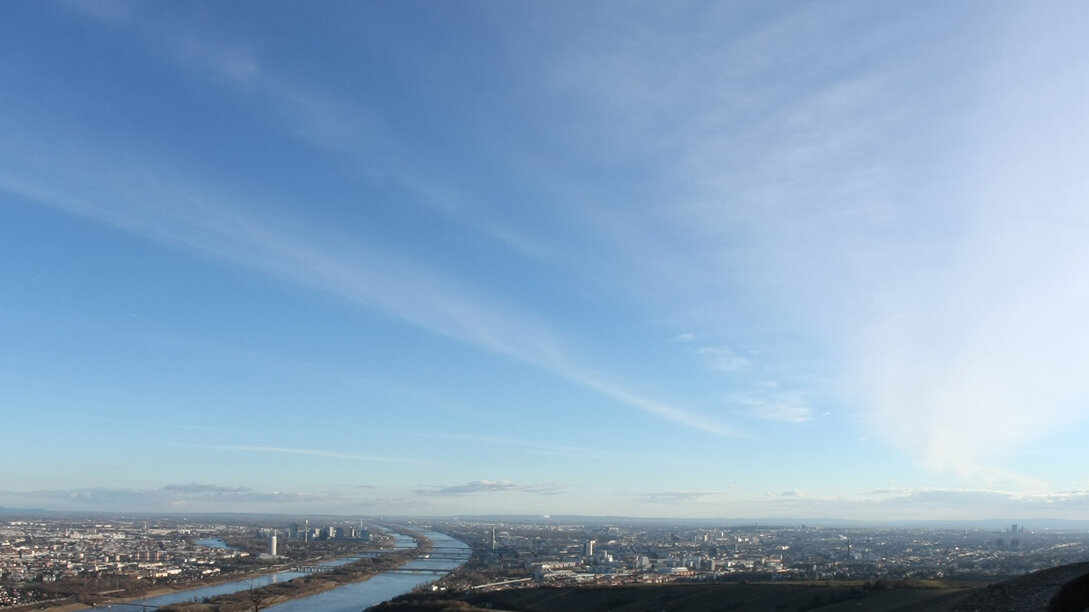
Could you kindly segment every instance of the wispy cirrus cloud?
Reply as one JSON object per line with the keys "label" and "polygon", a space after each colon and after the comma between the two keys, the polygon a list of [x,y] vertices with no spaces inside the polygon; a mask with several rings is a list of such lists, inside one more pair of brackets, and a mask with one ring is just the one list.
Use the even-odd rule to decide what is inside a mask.
{"label": "wispy cirrus cloud", "polygon": [[474,443],[480,448],[500,446],[518,448],[530,454],[587,461],[605,461],[615,463],[652,462],[659,465],[674,465],[690,467],[708,465],[706,461],[688,457],[665,454],[653,454],[646,451],[630,452],[607,451],[599,448],[550,444],[537,441],[516,438],[445,432],[434,432],[410,430],[395,432],[399,435],[416,438],[464,441]]}
{"label": "wispy cirrus cloud", "polygon": [[709,368],[718,371],[732,374],[744,372],[749,369],[752,364],[750,360],[740,355],[728,346],[708,346],[697,349],[696,353],[706,360]]}
{"label": "wispy cirrus cloud", "polygon": [[250,453],[290,455],[298,455],[351,461],[389,463],[406,463],[410,464],[421,463],[417,460],[405,458],[332,452],[323,450],[287,447],[228,445],[203,445],[202,448]]}
{"label": "wispy cirrus cloud", "polygon": [[[0,171],[0,189],[41,204],[84,216],[197,255],[222,261],[338,296],[437,333],[541,369],[616,402],[685,427],[719,436],[737,436],[737,429],[707,414],[648,396],[577,358],[560,331],[496,296],[469,289],[441,272],[385,250],[369,247],[329,228],[303,222],[271,202],[257,202],[197,178],[182,175],[168,164],[155,164],[146,156],[118,145],[105,157],[100,147],[58,137],[48,147],[34,146],[38,136],[15,125],[0,125],[0,134],[10,137],[12,147],[0,153],[8,171]],[[197,74],[209,73],[228,81],[228,87],[259,96],[272,113],[291,118],[300,137],[318,139],[310,144],[353,158],[373,145],[372,133],[383,129],[367,110],[307,83],[295,82],[263,66],[258,56],[247,45],[208,40],[145,16],[135,4],[122,21],[105,19],[107,26],[132,28]],[[408,171],[404,171],[406,186],[420,182]],[[498,221],[483,219],[482,225],[495,225]]]}
{"label": "wispy cirrus cloud", "polygon": [[748,416],[758,419],[796,424],[809,422],[816,418],[816,411],[801,393],[770,389],[759,393],[734,394],[729,400],[743,407]]}
{"label": "wispy cirrus cloud", "polygon": [[[1081,319],[1089,300],[1080,278],[1089,256],[1084,244],[1086,179],[1077,162],[1085,153],[1084,84],[1085,43],[1071,24],[1052,37],[1028,9],[1025,28],[1009,27],[1016,40],[994,39],[1009,22],[961,32],[955,20],[843,4],[793,7],[730,19],[729,8],[688,5],[665,21],[653,10],[621,19],[601,10],[559,12],[547,37],[573,26],[554,53],[536,54],[547,84],[525,89],[572,112],[547,116],[561,153],[516,176],[527,186],[547,183],[539,208],[568,236],[594,246],[570,256],[575,268],[633,293],[625,305],[684,330],[672,352],[686,354],[710,337],[730,343],[698,355],[728,389],[724,414],[796,424],[815,420],[813,385],[825,384],[865,423],[927,468],[965,475],[974,481],[1005,480],[1038,489],[1030,480],[995,467],[991,459],[1085,417],[1086,331]],[[502,286],[485,292],[436,266],[360,244],[346,231],[299,222],[259,197],[244,198],[172,163],[97,134],[91,121],[49,140],[53,116],[43,110],[37,127],[20,126],[23,117],[1,119],[0,185],[13,193],[197,255],[331,295],[556,376],[641,413],[703,433],[733,435],[731,420],[649,395],[682,396],[664,378],[637,384],[592,366],[554,323],[507,302]],[[141,4],[99,12],[104,23],[132,29],[189,77],[210,85],[283,133],[342,162],[369,160],[388,128],[344,88],[273,69],[258,47],[141,16]],[[539,261],[569,254],[487,207],[459,210],[458,188],[395,178]],[[562,189],[546,178],[588,175],[638,174],[630,197],[601,197],[612,185],[574,179]],[[516,40],[543,22],[526,18],[502,33],[515,51],[534,45]],[[782,380],[784,389],[734,385],[734,379],[756,374]],[[526,450],[573,457],[587,449],[557,447]],[[319,455],[314,451],[250,447],[250,451]],[[728,37],[718,31],[726,23],[746,24]],[[795,354],[813,355],[812,362],[793,368]],[[942,36],[905,36],[917,29]]]}
{"label": "wispy cirrus cloud", "polygon": [[[678,13],[662,28],[652,10],[618,24],[593,11],[563,24],[573,30],[566,52],[548,60],[554,87],[587,111],[572,119],[572,138],[591,133],[572,154],[650,169],[669,204],[642,218],[626,206],[623,221],[599,231],[641,266],[630,278],[653,287],[636,291],[676,312],[685,325],[738,330],[750,325],[761,339],[782,335],[794,338],[773,360],[786,361],[792,349],[810,350],[820,357],[780,378],[790,387],[804,387],[817,377],[869,428],[931,470],[956,474],[982,485],[994,478],[993,466],[1018,448],[1085,418],[1089,386],[1078,368],[1089,360],[1083,314],[1089,299],[1081,278],[1089,253],[1083,240],[1088,180],[1075,161],[1086,157],[1089,128],[1079,103],[1086,93],[1085,37],[1078,35],[1088,16],[1080,4],[989,12],[983,26],[966,35],[957,11],[886,11],[859,4],[797,7],[765,15],[738,37],[716,35],[725,6]],[[810,420],[814,414],[801,401],[769,395],[753,406],[753,414],[788,423]],[[655,45],[639,44],[650,31]]]}
{"label": "wispy cirrus cloud", "polygon": [[[246,198],[200,188],[168,171],[148,168],[146,163],[132,157],[121,163],[90,154],[68,154],[64,165],[43,149],[15,154],[10,148],[0,153],[7,162],[7,171],[0,171],[0,189],[41,204],[90,218],[185,251],[252,269],[261,273],[329,293],[487,351],[498,353],[544,370],[615,401],[681,425],[715,435],[734,435],[736,430],[712,418],[640,394],[582,365],[569,355],[559,334],[542,322],[497,299],[469,291],[432,270],[350,240],[329,230],[278,220],[268,206],[259,217],[255,211],[263,208],[256,203],[242,204]],[[32,147],[32,137],[17,138]]]}
{"label": "wispy cirrus cloud", "polygon": [[212,511],[224,508],[222,504],[243,506],[247,509],[298,506],[305,508],[324,504],[341,503],[346,500],[333,494],[310,492],[261,491],[246,487],[232,487],[209,484],[187,484],[183,485],[168,485],[157,489],[93,487],[84,488],[26,491],[18,492],[0,491],[5,503],[29,506],[44,506],[52,509],[106,511],[144,511],[190,509],[196,511]]}
{"label": "wispy cirrus cloud", "polygon": [[445,432],[432,432],[411,430],[397,433],[401,435],[418,438],[465,441],[484,446],[498,446],[519,448],[530,453],[563,457],[582,460],[609,461],[629,461],[639,458],[646,458],[645,454],[622,455],[603,451],[599,449],[567,446],[543,443],[535,441],[503,437]]}
{"label": "wispy cirrus cloud", "polygon": [[373,168],[381,164],[381,158],[376,152],[390,147],[383,122],[368,108],[311,83],[287,77],[265,66],[253,46],[244,42],[217,39],[175,20],[163,20],[136,4],[115,3],[118,10],[104,10],[99,3],[69,2],[69,6],[104,25],[141,37],[149,48],[171,60],[196,78],[210,80],[235,95],[240,103],[264,112],[269,125],[313,146],[347,156],[352,160]]}

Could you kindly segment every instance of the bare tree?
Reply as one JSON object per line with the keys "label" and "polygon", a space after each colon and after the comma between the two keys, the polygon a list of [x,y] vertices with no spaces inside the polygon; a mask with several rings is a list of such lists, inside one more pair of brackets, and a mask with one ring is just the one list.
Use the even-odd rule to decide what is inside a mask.
{"label": "bare tree", "polygon": [[247,600],[251,604],[253,612],[258,612],[275,604],[280,599],[280,595],[264,592],[260,589],[249,588]]}

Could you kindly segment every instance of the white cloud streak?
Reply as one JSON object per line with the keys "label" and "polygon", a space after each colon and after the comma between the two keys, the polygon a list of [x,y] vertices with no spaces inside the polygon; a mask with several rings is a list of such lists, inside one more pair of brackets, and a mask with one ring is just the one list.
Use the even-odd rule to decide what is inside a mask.
{"label": "white cloud streak", "polygon": [[334,234],[330,231],[309,228],[296,221],[278,220],[271,205],[239,204],[247,199],[205,190],[166,171],[149,167],[146,162],[116,154],[105,160],[97,151],[70,144],[65,156],[57,157],[39,148],[34,138],[9,125],[0,128],[27,148],[8,148],[0,153],[6,163],[0,173],[0,189],[35,202],[99,221],[188,252],[248,268],[269,276],[316,289],[380,311],[423,328],[542,369],[620,403],[673,422],[714,435],[732,435],[734,430],[714,420],[643,396],[576,365],[562,348],[557,334],[536,319],[517,314],[516,307],[471,292],[425,268]]}
{"label": "white cloud streak", "polygon": [[[910,11],[901,19],[875,20],[866,4],[802,6],[737,38],[716,35],[727,14],[689,14],[659,25],[654,14],[620,25],[598,11],[593,26],[573,32],[568,46],[547,58],[548,93],[579,108],[569,135],[588,167],[654,167],[646,201],[573,215],[611,255],[606,261],[625,260],[628,281],[649,301],[665,305],[692,330],[758,327],[768,335],[793,336],[831,358],[823,371],[838,377],[827,384],[879,434],[931,469],[1034,487],[1030,480],[993,465],[1012,449],[1087,416],[1089,385],[1083,371],[1089,360],[1089,283],[1082,282],[1089,259],[1084,233],[1089,180],[1081,165],[1089,155],[1089,123],[1080,103],[1089,97],[1085,6],[1056,4],[990,12],[980,28],[964,29],[942,12]],[[485,299],[426,269],[319,231],[263,220],[224,194],[213,197],[133,159],[95,166],[96,149],[43,153],[25,133],[6,150],[0,185],[8,191],[184,249],[344,297],[441,334],[537,367],[643,412],[714,435],[733,435],[735,430],[716,420],[641,396],[570,358],[554,330],[494,299]],[[170,43],[180,59],[239,89],[254,89],[272,114],[299,121],[284,128],[316,146],[354,156],[383,129],[347,101],[268,73],[246,48],[191,40]],[[767,419],[800,423],[814,416],[804,401],[771,393],[741,398]],[[506,227],[495,233],[512,242],[528,242]]]}
{"label": "white cloud streak", "polygon": [[[725,20],[712,9],[673,16],[663,24],[647,13],[619,22],[603,19],[576,28],[568,53],[550,61],[556,88],[585,112],[575,118],[590,159],[653,168],[664,203],[641,215],[625,207],[625,223],[599,233],[630,254],[647,299],[667,303],[689,326],[793,338],[790,348],[809,346],[822,362],[775,376],[805,395],[835,395],[883,438],[930,470],[957,474],[979,485],[1007,484],[1033,490],[1041,483],[1001,466],[1016,448],[1089,416],[1089,328],[1082,319],[1089,310],[1089,243],[1084,239],[1089,185],[1083,162],[1089,155],[1089,122],[1080,102],[1089,96],[1088,40],[1080,33],[1089,23],[1089,10],[1077,3],[984,10],[969,32],[963,8],[902,12],[892,19],[886,5],[842,4],[796,7],[739,38],[713,36]],[[813,419],[813,410],[800,400],[769,393],[743,399],[765,418],[796,423]],[[767,351],[758,360],[788,362],[791,353]]]}
{"label": "white cloud streak", "polygon": [[[561,340],[552,329],[501,300],[472,293],[439,274],[384,251],[369,248],[330,231],[276,218],[268,202],[239,205],[245,198],[203,187],[162,168],[152,166],[138,156],[116,153],[104,160],[98,150],[71,143],[53,142],[47,151],[35,144],[37,136],[0,124],[0,129],[15,137],[4,155],[17,157],[0,174],[0,188],[41,204],[84,216],[189,252],[251,268],[265,274],[330,293],[434,332],[542,369],[629,407],[713,435],[735,435],[735,431],[715,419],[643,396],[581,365],[563,349]],[[124,25],[144,34],[182,64],[226,82],[229,88],[254,92],[287,123],[287,129],[306,142],[358,161],[368,157],[373,136],[385,128],[367,110],[308,85],[292,82],[265,69],[245,45],[212,42],[143,18],[138,11],[128,11],[124,20],[105,19],[110,26]],[[100,19],[99,11],[89,10],[88,15]],[[406,175],[406,186],[419,180]]]}
{"label": "white cloud streak", "polygon": [[758,392],[751,392],[732,395],[729,399],[730,403],[742,406],[748,416],[759,419],[797,424],[812,421],[816,416],[816,411],[804,397],[801,393],[782,391],[771,389]]}
{"label": "white cloud streak", "polygon": [[866,391],[870,422],[890,440],[916,454],[925,466],[990,481],[1029,480],[994,468],[1004,453],[1089,416],[1089,383],[1083,368],[1089,361],[1089,332],[1083,317],[1089,310],[1089,285],[1083,281],[1089,260],[1085,203],[1089,198],[1089,181],[1079,162],[1089,156],[1089,123],[1078,101],[1089,95],[1089,72],[1079,58],[1089,51],[1085,38],[1077,33],[1089,20],[1086,9],[1058,5],[1045,9],[1026,7],[1012,13],[992,51],[1002,58],[985,77],[977,114],[978,131],[965,148],[963,196],[947,204],[958,212],[959,228],[943,261],[889,271],[899,282],[876,301],[868,335],[856,338],[858,385]]}
{"label": "white cloud streak", "polygon": [[697,354],[706,359],[709,367],[714,370],[730,374],[743,372],[749,369],[751,365],[750,360],[738,354],[730,348],[726,346],[708,346],[697,349]]}
{"label": "white cloud streak", "polygon": [[225,503],[232,512],[242,508],[252,512],[255,508],[280,511],[287,509],[312,508],[326,504],[344,502],[344,498],[329,494],[305,492],[259,491],[244,487],[229,487],[191,484],[187,485],[168,485],[159,489],[121,488],[88,488],[45,490],[22,492],[0,491],[0,497],[5,503],[32,506],[42,504],[51,509],[65,510],[120,511],[222,511]]}
{"label": "white cloud streak", "polygon": [[376,153],[389,147],[383,124],[368,108],[313,85],[284,77],[264,67],[255,50],[245,43],[225,42],[199,36],[190,29],[173,22],[154,18],[138,4],[126,5],[124,11],[104,11],[95,3],[76,2],[70,4],[85,15],[105,24],[142,37],[149,48],[166,56],[198,78],[215,83],[255,108],[262,109],[271,125],[312,146],[340,154],[373,170],[377,170],[381,159]]}
{"label": "white cloud streak", "polygon": [[501,446],[518,448],[532,454],[566,458],[581,461],[605,461],[613,463],[624,463],[629,465],[641,462],[649,462],[659,465],[674,465],[692,467],[706,467],[709,463],[687,457],[672,455],[656,455],[643,450],[638,452],[626,453],[591,448],[549,444],[528,440],[491,436],[409,430],[396,433],[400,435],[417,438],[462,441],[473,443],[478,449],[489,446]]}
{"label": "white cloud streak", "polygon": [[313,449],[306,449],[286,447],[253,446],[237,445],[205,445],[200,447],[215,450],[232,451],[252,453],[271,454],[298,455],[352,461],[387,463],[397,463],[416,464],[421,462],[416,460],[404,458],[342,453]]}
{"label": "white cloud streak", "polygon": [[508,481],[500,481],[480,480],[461,485],[453,485],[419,489],[415,492],[419,495],[430,496],[460,496],[493,493],[524,493],[536,495],[555,495],[563,492],[563,488],[555,485],[529,485],[519,484]]}

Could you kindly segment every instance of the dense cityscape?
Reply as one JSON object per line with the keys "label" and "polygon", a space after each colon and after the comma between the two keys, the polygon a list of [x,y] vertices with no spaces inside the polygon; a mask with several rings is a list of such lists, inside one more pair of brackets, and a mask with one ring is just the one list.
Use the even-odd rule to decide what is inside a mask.
{"label": "dense cityscape", "polygon": [[7,607],[101,601],[103,597],[121,598],[159,587],[187,587],[370,551],[379,554],[390,546],[389,528],[401,531],[435,530],[467,543],[474,553],[467,563],[427,587],[433,590],[467,591],[547,585],[607,585],[707,581],[863,581],[939,579],[988,583],[1045,568],[1081,561],[1089,557],[1089,532],[1012,524],[1000,529],[947,529],[691,523],[673,524],[663,521],[564,519],[386,520],[283,518],[225,519],[68,517],[64,518],[20,517],[0,522],[0,606]]}
{"label": "dense cityscape", "polygon": [[306,519],[282,525],[275,521],[260,520],[212,521],[191,521],[186,519],[82,518],[22,518],[0,522],[0,606],[18,606],[37,603],[81,601],[92,602],[103,597],[122,597],[141,594],[155,587],[200,584],[280,569],[289,565],[388,549],[392,539],[381,528],[363,529],[359,521],[327,521],[311,526]]}
{"label": "dense cityscape", "polygon": [[1089,533],[1084,531],[1034,530],[1014,523],[1002,530],[897,528],[831,528],[805,525],[787,526],[734,525],[719,527],[679,527],[662,522],[595,525],[544,522],[496,525],[493,533],[479,523],[439,525],[470,544],[478,554],[479,570],[490,578],[501,575],[527,577],[548,583],[608,583],[738,579],[769,580],[831,580],[896,578],[989,581],[1082,560],[1089,556]]}

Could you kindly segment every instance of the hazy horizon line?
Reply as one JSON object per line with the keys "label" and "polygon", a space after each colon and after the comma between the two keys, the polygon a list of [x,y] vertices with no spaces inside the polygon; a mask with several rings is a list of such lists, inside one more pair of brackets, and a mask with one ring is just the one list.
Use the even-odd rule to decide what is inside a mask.
{"label": "hazy horizon line", "polygon": [[773,528],[798,527],[851,526],[855,527],[878,526],[909,528],[913,526],[933,528],[943,525],[962,527],[970,525],[1017,526],[1049,529],[1040,525],[1082,525],[1089,529],[1089,519],[1032,517],[1007,517],[940,519],[880,519],[821,517],[689,517],[574,514],[457,514],[435,515],[314,513],[243,512],[235,511],[163,512],[150,511],[56,510],[44,508],[15,508],[0,506],[0,516],[28,516],[55,515],[75,517],[152,517],[175,518],[199,517],[278,518],[296,517],[363,520],[378,522],[458,520],[488,522],[525,522],[536,521],[563,522],[567,521],[641,523],[669,523],[693,525],[726,523],[725,527],[762,527]]}

